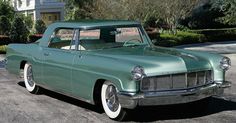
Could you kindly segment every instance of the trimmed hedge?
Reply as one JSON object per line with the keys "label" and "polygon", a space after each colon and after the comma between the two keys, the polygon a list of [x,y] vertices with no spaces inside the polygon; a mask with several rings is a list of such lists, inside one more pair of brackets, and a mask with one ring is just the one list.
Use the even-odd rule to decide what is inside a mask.
{"label": "trimmed hedge", "polygon": [[160,34],[160,38],[159,41],[156,42],[155,45],[163,46],[168,47],[179,45],[187,44],[198,43],[204,42],[206,41],[206,37],[202,34],[193,33],[191,32],[186,32],[178,31],[180,32],[176,32],[178,33],[174,35],[175,34],[168,34],[166,33]]}
{"label": "trimmed hedge", "polygon": [[205,35],[207,41],[210,42],[225,41],[236,40],[236,28],[231,28],[227,29],[213,29],[197,30],[190,31],[192,32]]}
{"label": "trimmed hedge", "polygon": [[10,36],[0,35],[0,45],[9,45],[7,44],[11,43],[11,41],[9,37]]}
{"label": "trimmed hedge", "polygon": [[31,42],[29,43],[37,41],[38,39],[42,38],[43,34],[33,34],[35,35],[30,35],[29,37],[29,41],[27,42]]}
{"label": "trimmed hedge", "polygon": [[192,30],[184,32],[182,31],[178,31],[176,35],[172,34],[164,33],[160,34],[160,38],[156,39],[159,40],[154,44],[161,46],[169,47],[179,45],[196,43],[209,42],[227,41],[231,41],[236,40],[236,28],[230,28],[226,29],[210,29],[196,30]]}
{"label": "trimmed hedge", "polygon": [[[9,36],[1,35],[0,36],[0,45],[8,45],[9,43],[13,43],[12,42]],[[29,39],[28,43],[31,43],[36,41],[41,38],[42,38],[43,34],[35,34],[33,35],[29,35]],[[20,42],[23,43],[27,43],[25,42]]]}

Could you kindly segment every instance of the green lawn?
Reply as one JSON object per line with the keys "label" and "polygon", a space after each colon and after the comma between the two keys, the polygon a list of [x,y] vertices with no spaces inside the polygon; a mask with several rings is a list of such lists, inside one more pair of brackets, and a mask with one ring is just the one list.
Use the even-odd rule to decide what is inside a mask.
{"label": "green lawn", "polygon": [[6,52],[6,45],[1,45],[0,48],[0,54],[5,54]]}

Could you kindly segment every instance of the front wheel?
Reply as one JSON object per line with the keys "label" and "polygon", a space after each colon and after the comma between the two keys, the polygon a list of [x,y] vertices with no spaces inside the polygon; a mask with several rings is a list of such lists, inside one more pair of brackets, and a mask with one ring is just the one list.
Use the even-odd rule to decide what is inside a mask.
{"label": "front wheel", "polygon": [[119,102],[119,100],[117,96],[117,89],[111,82],[107,81],[102,85],[101,94],[101,99],[103,108],[108,117],[114,120],[118,120],[119,121],[123,120],[126,115],[126,111],[122,108]]}
{"label": "front wheel", "polygon": [[33,79],[33,74],[32,65],[28,63],[26,63],[24,67],[24,80],[25,86],[28,92],[29,91],[31,93],[36,94],[38,92],[39,88],[35,83]]}

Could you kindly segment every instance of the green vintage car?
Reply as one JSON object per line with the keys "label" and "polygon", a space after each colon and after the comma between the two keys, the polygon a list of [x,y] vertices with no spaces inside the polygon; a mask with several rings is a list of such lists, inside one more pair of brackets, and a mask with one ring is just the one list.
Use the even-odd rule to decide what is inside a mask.
{"label": "green vintage car", "polygon": [[138,106],[145,106],[164,105],[186,103],[204,99],[215,95],[222,94],[225,87],[230,87],[230,82],[225,80],[225,73],[229,68],[231,64],[229,58],[217,54],[179,49],[158,47],[153,45],[140,23],[132,21],[113,21],[92,21],[70,22],[58,22],[50,25],[45,32],[42,38],[35,43],[27,44],[10,44],[7,49],[7,70],[11,73],[23,76],[26,88],[30,93],[37,93],[40,87],[46,88],[90,103],[102,106],[105,112],[111,119],[122,120],[126,114],[127,109],[133,109]]}

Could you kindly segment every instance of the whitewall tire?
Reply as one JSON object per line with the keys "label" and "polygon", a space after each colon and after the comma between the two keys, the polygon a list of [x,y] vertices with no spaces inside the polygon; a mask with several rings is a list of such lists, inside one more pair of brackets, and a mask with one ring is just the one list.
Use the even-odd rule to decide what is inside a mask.
{"label": "whitewall tire", "polygon": [[103,108],[108,117],[112,119],[120,121],[123,120],[126,114],[126,112],[121,106],[119,102],[119,100],[117,96],[117,89],[111,82],[107,81],[102,85],[101,94],[101,99]]}
{"label": "whitewall tire", "polygon": [[24,67],[24,80],[25,86],[28,92],[29,91],[31,93],[37,94],[36,93],[38,92],[39,88],[35,83],[33,79],[33,72],[32,65],[28,63],[26,63]]}

